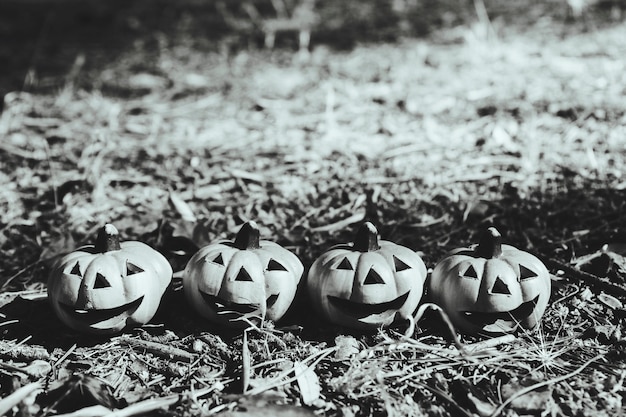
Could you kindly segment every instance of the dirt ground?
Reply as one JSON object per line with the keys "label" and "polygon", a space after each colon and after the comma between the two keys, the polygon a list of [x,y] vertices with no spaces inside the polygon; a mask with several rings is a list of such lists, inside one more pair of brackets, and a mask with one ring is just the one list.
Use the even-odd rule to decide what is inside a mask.
{"label": "dirt ground", "polygon": [[[544,16],[538,5],[519,18],[491,13],[491,21],[449,22],[421,38],[373,31],[360,37],[344,33],[334,44],[336,32],[313,33],[309,55],[298,54],[293,33],[281,34],[275,50],[262,49],[262,33],[228,33],[223,22],[200,1],[146,7],[145,2],[62,1],[53,3],[8,1],[0,4],[0,93],[4,96],[0,118],[0,333],[0,408],[19,387],[32,388],[32,396],[5,412],[14,416],[49,416],[92,407],[83,415],[141,415],[195,415],[494,416],[622,416],[625,405],[626,199],[626,27],[614,12],[613,20],[586,15],[569,22],[562,16]],[[551,272],[552,294],[540,328],[485,343],[485,338],[460,335],[467,352],[458,351],[438,314],[426,312],[410,339],[402,338],[405,322],[375,332],[357,332],[331,325],[310,314],[311,306],[303,284],[284,320],[244,331],[219,328],[198,317],[187,304],[181,290],[182,269],[197,249],[220,238],[231,238],[248,219],[259,223],[262,237],[276,241],[300,256],[306,272],[316,258],[333,244],[350,241],[361,222],[373,221],[382,237],[418,251],[430,270],[451,249],[474,243],[488,226],[496,226],[506,242],[537,255]],[[166,255],[175,275],[152,322],[109,338],[74,333],[59,323],[46,297],[46,283],[55,259],[91,241],[104,223],[114,223],[125,240],[142,240]]]}

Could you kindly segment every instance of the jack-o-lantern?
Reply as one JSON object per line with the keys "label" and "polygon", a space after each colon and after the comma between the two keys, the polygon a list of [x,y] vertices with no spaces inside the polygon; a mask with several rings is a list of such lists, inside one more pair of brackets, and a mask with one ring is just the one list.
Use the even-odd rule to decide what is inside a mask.
{"label": "jack-o-lantern", "polygon": [[243,224],[234,241],[221,240],[203,247],[189,260],[183,275],[183,288],[187,298],[198,313],[205,318],[215,323],[231,327],[241,327],[247,324],[241,319],[244,315],[260,317],[275,321],[283,317],[294,299],[297,287],[304,270],[302,263],[295,254],[273,242],[260,239],[259,228],[255,222],[251,221]]}
{"label": "jack-o-lantern", "polygon": [[307,285],[312,304],[319,314],[332,323],[347,327],[362,329],[370,329],[389,325],[398,317],[405,319],[411,318],[421,299],[427,271],[424,263],[417,253],[406,247],[387,241],[378,239],[378,231],[372,223],[366,222],[359,229],[353,243],[333,246],[314,261],[308,274]]}
{"label": "jack-o-lantern", "polygon": [[53,266],[48,282],[48,296],[54,311],[62,322],[74,330],[102,334],[118,332],[124,328],[144,324],[151,320],[158,308],[162,297],[172,278],[172,268],[164,256],[146,244],[136,241],[120,242],[117,229],[112,224],[106,224],[99,232],[95,245],[90,245],[79,248],[65,256]]}
{"label": "jack-o-lantern", "polygon": [[456,327],[467,334],[483,334],[488,335],[510,333],[521,328],[530,330],[537,326],[548,304],[551,288],[551,283],[548,270],[540,260],[531,254],[501,243],[501,234],[492,226],[482,237],[478,245],[454,250],[438,263],[432,273],[429,285],[429,296],[444,309]]}

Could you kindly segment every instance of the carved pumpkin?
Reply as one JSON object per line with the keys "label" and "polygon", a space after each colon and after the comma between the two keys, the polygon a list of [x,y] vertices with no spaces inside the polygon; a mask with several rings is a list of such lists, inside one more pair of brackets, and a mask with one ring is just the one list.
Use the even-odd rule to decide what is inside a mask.
{"label": "carved pumpkin", "polygon": [[106,224],[99,232],[95,245],[84,246],[65,256],[54,266],[48,281],[48,296],[54,311],[62,322],[74,330],[92,333],[116,333],[124,328],[147,323],[155,314],[165,291],[172,279],[172,267],[160,253],[143,243],[135,241],[120,242],[117,229],[112,224]]}
{"label": "carved pumpkin", "polygon": [[233,327],[246,326],[245,322],[240,320],[243,315],[258,312],[260,316],[275,321],[279,320],[286,312],[294,299],[297,287],[305,268],[296,255],[272,241],[260,240],[260,232],[255,222],[250,221],[242,226],[234,241],[222,240],[203,247],[188,262],[183,275],[183,287],[187,298],[200,315],[215,323]]}
{"label": "carved pumpkin", "polygon": [[512,332],[519,328],[532,329],[537,326],[547,306],[551,289],[551,285],[549,273],[544,264],[536,257],[509,245],[502,245],[500,233],[491,226],[483,236],[478,245],[454,250],[438,263],[433,271],[429,286],[429,294],[435,302],[443,308],[458,329],[469,334],[499,334]]}
{"label": "carved pumpkin", "polygon": [[337,245],[331,248],[314,261],[308,275],[307,284],[310,297],[314,308],[328,321],[346,327],[369,329],[390,325],[397,316],[406,319],[410,318],[417,307],[422,295],[426,274],[426,268],[420,256],[410,249],[388,241],[378,240],[378,232],[373,224],[366,222],[361,226],[352,244]]}

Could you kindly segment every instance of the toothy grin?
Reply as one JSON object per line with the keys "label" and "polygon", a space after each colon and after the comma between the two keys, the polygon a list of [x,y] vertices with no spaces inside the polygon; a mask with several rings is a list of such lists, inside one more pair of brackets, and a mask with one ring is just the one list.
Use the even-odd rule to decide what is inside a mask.
{"label": "toothy grin", "polygon": [[330,303],[335,307],[345,313],[357,318],[363,318],[372,315],[381,314],[386,312],[399,310],[404,304],[408,297],[409,292],[408,292],[390,301],[381,303],[371,304],[355,302],[350,300],[340,298],[333,296],[327,296]]}
{"label": "toothy grin", "polygon": [[462,312],[463,316],[470,322],[483,328],[488,331],[492,331],[504,330],[509,331],[515,329],[520,323],[531,315],[534,310],[539,297],[538,295],[536,298],[527,302],[521,304],[520,306],[513,310],[502,312],[476,312],[466,311]]}
{"label": "toothy grin", "polygon": [[92,325],[98,323],[123,315],[130,316],[141,304],[144,297],[142,296],[131,302],[118,307],[103,309],[76,309],[75,307],[60,303],[60,305],[66,312],[82,322]]}

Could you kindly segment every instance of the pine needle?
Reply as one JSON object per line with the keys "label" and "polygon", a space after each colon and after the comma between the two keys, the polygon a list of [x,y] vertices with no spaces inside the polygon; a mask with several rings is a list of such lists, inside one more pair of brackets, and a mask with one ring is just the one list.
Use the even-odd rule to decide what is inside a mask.
{"label": "pine needle", "polygon": [[601,354],[592,358],[586,362],[578,368],[572,372],[565,375],[548,380],[537,383],[520,390],[514,394],[505,401],[492,413],[490,417],[495,417],[499,415],[506,407],[508,405],[517,398],[542,387],[561,382],[571,378],[580,373],[587,367],[596,361],[605,356],[605,354]]}

